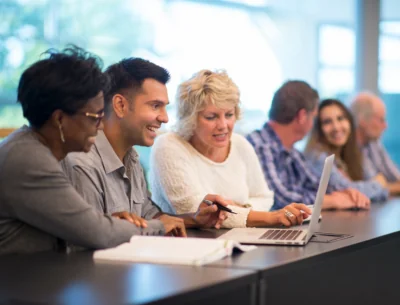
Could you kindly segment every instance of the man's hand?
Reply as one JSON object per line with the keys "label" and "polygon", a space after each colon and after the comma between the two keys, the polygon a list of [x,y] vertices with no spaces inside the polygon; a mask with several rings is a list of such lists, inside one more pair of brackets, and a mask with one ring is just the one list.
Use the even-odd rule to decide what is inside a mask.
{"label": "man's hand", "polygon": [[369,198],[365,195],[359,191],[355,189],[350,188],[343,191],[343,192],[349,195],[351,199],[356,205],[357,208],[364,209],[370,209],[370,204],[371,202]]}
{"label": "man's hand", "polygon": [[166,235],[170,235],[180,237],[187,237],[185,226],[183,219],[176,217],[170,216],[166,214],[163,214],[156,219],[158,219],[162,222],[165,228],[166,234]]}
{"label": "man's hand", "polygon": [[147,221],[133,213],[130,213],[126,211],[122,211],[124,212],[117,212],[112,214],[113,217],[118,217],[116,218],[124,219],[130,222],[138,227],[146,228],[147,226]]}
{"label": "man's hand", "polygon": [[[193,214],[193,219],[198,226],[202,228],[212,228],[214,227],[218,229],[220,228],[222,223],[227,217],[227,213],[218,209],[217,205],[212,205],[210,206],[203,201],[199,206],[197,211]],[[217,202],[222,205],[226,206],[230,203],[228,201],[223,199],[221,196],[208,194],[203,198],[212,202]]]}

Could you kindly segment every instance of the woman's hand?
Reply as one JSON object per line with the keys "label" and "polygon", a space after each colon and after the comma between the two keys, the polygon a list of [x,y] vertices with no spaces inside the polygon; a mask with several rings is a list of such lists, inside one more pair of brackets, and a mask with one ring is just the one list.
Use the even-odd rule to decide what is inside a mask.
{"label": "woman's hand", "polygon": [[223,221],[228,217],[226,212],[219,209],[217,205],[214,204],[210,205],[205,202],[207,201],[212,203],[217,202],[223,206],[227,206],[231,202],[224,199],[218,195],[207,194],[199,206],[197,211],[193,215],[193,219],[197,226],[201,228],[211,228],[215,227],[216,229],[220,228]]}
{"label": "woman's hand", "polygon": [[373,178],[373,179],[380,184],[383,188],[387,188],[388,184],[388,183],[385,177],[382,173],[380,173]]}
{"label": "woman's hand", "polygon": [[298,225],[302,224],[304,219],[305,219],[311,215],[311,210],[304,204],[295,203],[291,203],[284,208],[283,209],[271,212],[268,212],[268,216],[267,225],[270,226],[276,226],[283,225],[289,227],[294,225]]}

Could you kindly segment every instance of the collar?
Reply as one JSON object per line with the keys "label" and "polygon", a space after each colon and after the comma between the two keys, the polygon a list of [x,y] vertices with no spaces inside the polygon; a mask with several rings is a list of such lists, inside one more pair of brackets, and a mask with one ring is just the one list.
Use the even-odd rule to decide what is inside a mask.
{"label": "collar", "polygon": [[367,142],[366,144],[362,145],[361,144],[361,148],[372,148],[380,145],[380,141],[379,139],[377,140],[372,140]]}
{"label": "collar", "polygon": [[[102,130],[99,130],[96,139],[94,146],[95,146],[103,164],[105,171],[108,174],[117,170],[121,168],[126,167],[125,166],[118,157],[115,152],[107,138]],[[127,152],[124,158],[124,162],[125,164],[130,160],[137,163],[139,155],[133,147]]]}
{"label": "collar", "polygon": [[290,150],[289,152],[283,145],[279,137],[270,125],[266,122],[263,127],[264,135],[268,135],[266,136],[268,137],[264,138],[265,142],[269,142],[275,149],[281,153],[281,152],[285,152],[289,154],[290,154]]}

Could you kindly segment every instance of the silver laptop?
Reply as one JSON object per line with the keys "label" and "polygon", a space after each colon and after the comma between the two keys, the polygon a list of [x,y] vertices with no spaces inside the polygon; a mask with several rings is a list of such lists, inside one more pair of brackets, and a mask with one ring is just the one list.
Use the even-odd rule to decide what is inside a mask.
{"label": "silver laptop", "polygon": [[296,229],[286,228],[278,229],[270,228],[272,229],[260,228],[235,228],[220,236],[219,239],[228,239],[237,241],[241,243],[256,244],[290,245],[306,245],[317,229],[323,201],[329,180],[334,159],[334,154],[325,159],[325,162],[318,189],[310,222],[307,229]]}

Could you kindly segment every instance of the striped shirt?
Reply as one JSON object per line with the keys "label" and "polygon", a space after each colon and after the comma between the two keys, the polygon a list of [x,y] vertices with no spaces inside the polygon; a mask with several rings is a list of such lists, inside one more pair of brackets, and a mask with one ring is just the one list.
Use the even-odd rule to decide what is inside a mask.
{"label": "striped shirt", "polygon": [[389,156],[387,152],[383,146],[379,141],[371,141],[362,148],[362,150],[364,157],[364,175],[365,179],[370,179],[374,177],[380,173],[384,175],[388,182],[395,182],[400,180],[400,172],[399,170]]}
{"label": "striped shirt", "polygon": [[[316,173],[307,163],[303,154],[294,148],[288,151],[283,145],[281,141],[267,122],[261,130],[257,130],[251,133],[247,137],[248,141],[252,144],[260,161],[264,174],[265,178],[270,189],[274,191],[274,204],[272,209],[279,209],[293,202],[309,204],[314,204],[321,173]],[[342,188],[334,185],[330,181],[327,192],[327,194]]]}

